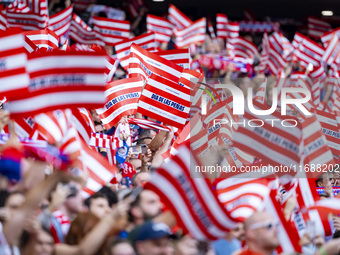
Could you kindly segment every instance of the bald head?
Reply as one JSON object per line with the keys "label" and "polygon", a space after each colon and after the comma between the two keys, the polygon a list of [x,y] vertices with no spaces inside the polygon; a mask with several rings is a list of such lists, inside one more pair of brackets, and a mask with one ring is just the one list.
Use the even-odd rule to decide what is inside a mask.
{"label": "bald head", "polygon": [[251,226],[256,223],[266,222],[271,221],[273,221],[273,217],[269,214],[266,212],[254,212],[249,218],[248,217],[244,223],[245,230],[248,230],[250,226]]}
{"label": "bald head", "polygon": [[274,250],[279,244],[277,233],[277,229],[276,222],[272,216],[266,212],[256,212],[247,219],[244,224],[245,228],[245,236],[247,244],[250,250],[263,254],[267,255],[271,254]]}

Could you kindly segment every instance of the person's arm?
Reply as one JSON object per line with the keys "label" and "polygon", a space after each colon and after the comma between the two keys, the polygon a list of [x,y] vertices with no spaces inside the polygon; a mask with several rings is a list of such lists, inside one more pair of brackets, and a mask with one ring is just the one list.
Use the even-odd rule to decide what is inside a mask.
{"label": "person's arm", "polygon": [[56,171],[45,180],[41,182],[29,191],[26,197],[26,200],[22,206],[18,209],[13,212],[9,221],[4,224],[3,232],[9,244],[16,245],[18,241],[19,237],[22,232],[23,223],[31,212],[36,209],[43,198],[46,198],[58,182],[68,180],[77,179],[66,173],[58,171]]}
{"label": "person's arm", "polygon": [[126,217],[128,208],[131,202],[129,198],[128,198],[118,203],[114,209],[112,214],[107,215],[101,219],[97,225],[84,237],[78,245],[56,244],[55,249],[55,255],[90,255],[95,254],[104,242],[109,234],[117,234],[125,227],[128,222]]}
{"label": "person's arm", "polygon": [[173,139],[174,135],[173,128],[171,131],[167,133],[162,146],[155,154],[153,159],[151,165],[152,168],[156,168],[160,167],[164,160],[163,159],[162,154],[166,152],[170,147],[172,139]]}
{"label": "person's arm", "polygon": [[340,239],[334,239],[329,241],[318,250],[314,255],[335,255],[339,254],[340,250]]}

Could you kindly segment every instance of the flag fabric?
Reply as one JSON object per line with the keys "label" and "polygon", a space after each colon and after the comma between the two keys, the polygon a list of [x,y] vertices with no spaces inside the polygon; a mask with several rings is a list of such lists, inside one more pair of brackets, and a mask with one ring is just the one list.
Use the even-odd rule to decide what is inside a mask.
{"label": "flag fabric", "polygon": [[169,5],[168,14],[168,20],[177,28],[181,30],[193,24],[193,21],[191,20],[176,7],[172,4]]}
{"label": "flag fabric", "polygon": [[146,50],[152,51],[151,50],[155,51],[157,46],[156,47],[155,34],[153,33],[147,33],[142,35],[135,37],[131,39],[124,40],[120,42],[115,44],[115,48],[120,65],[122,66],[124,70],[127,70],[129,65],[130,50],[130,46],[134,43],[139,46]]}
{"label": "flag fabric", "polygon": [[[34,125],[34,120],[30,117],[28,118],[24,118],[18,119],[14,121],[15,133],[16,133],[18,137],[27,138],[29,138],[31,133],[32,133]],[[8,127],[7,125],[4,129],[6,133],[9,133]],[[7,127],[7,131],[6,129]]]}
{"label": "flag fabric", "polygon": [[282,37],[278,32],[275,32],[269,36],[269,55],[267,65],[274,75],[278,75],[279,71],[284,68],[285,64],[286,66],[286,61],[283,56],[284,51]]}
{"label": "flag fabric", "polygon": [[340,208],[339,204],[340,200],[339,198],[331,198],[324,200],[320,200],[316,202],[314,206],[309,207],[309,210],[313,210],[313,209],[317,210],[322,213],[325,214],[331,213],[335,214],[339,214],[340,212]]}
{"label": "flag fabric", "polygon": [[118,63],[117,59],[115,59],[106,54],[106,52],[105,49],[101,48],[96,45],[92,45],[91,48],[93,50],[99,52],[104,52],[106,55],[105,64],[106,67],[105,72],[105,78],[106,82],[111,82],[114,75],[118,67]]}
{"label": "flag fabric", "polygon": [[59,40],[57,35],[56,34],[56,33],[49,29],[45,29],[47,30],[40,30],[30,31],[24,32],[24,35],[28,37],[38,48],[47,48],[48,50],[53,49],[58,49],[59,47]]}
{"label": "flag fabric", "polygon": [[27,90],[29,83],[29,76],[26,71],[27,59],[26,51],[24,47],[25,44],[24,35],[20,34],[18,29],[13,29],[11,30],[2,32],[0,36],[0,70],[1,68],[0,77],[0,96],[2,99],[5,95],[7,99],[15,97],[19,94]]}
{"label": "flag fabric", "polygon": [[7,28],[7,20],[6,9],[2,6],[0,6],[0,30],[6,30]]}
{"label": "flag fabric", "polygon": [[34,116],[35,128],[39,133],[49,144],[53,144],[61,142],[64,137],[71,127],[72,125],[72,112],[68,109],[63,110],[57,110],[49,112],[39,114]]}
{"label": "flag fabric", "polygon": [[323,61],[330,65],[334,63],[339,63],[340,47],[340,42],[338,34],[333,34],[332,38],[329,43],[326,49],[322,58]]}
{"label": "flag fabric", "polygon": [[[300,162],[300,157],[302,152],[300,148],[300,144],[302,140],[301,124],[297,120],[292,117],[287,118],[283,116],[278,112],[275,112],[270,115],[266,115],[266,121],[264,121],[258,116],[251,113],[247,110],[244,115],[244,120],[246,124],[238,127],[237,131],[233,134],[233,146],[243,151],[262,159],[262,164],[270,164],[274,166],[286,166],[290,167],[297,166]],[[281,125],[271,125],[269,119],[278,119],[287,123],[291,127],[287,128]],[[256,109],[264,110],[268,107],[260,104],[254,100],[253,104]],[[255,124],[248,124],[252,119],[261,119]],[[295,121],[295,126],[291,123]]]}
{"label": "flag fabric", "polygon": [[107,84],[105,93],[106,101],[104,107],[96,110],[106,129],[109,129],[116,125],[123,116],[125,116],[136,113],[138,100],[139,100],[142,90],[143,90],[144,80],[138,77],[130,78],[118,80]]}
{"label": "flag fabric", "polygon": [[127,119],[128,123],[131,124],[137,125],[143,129],[157,129],[161,131],[163,131],[170,132],[171,130],[170,128],[166,126],[153,121],[148,120],[144,119],[130,118]]}
{"label": "flag fabric", "polygon": [[98,38],[102,41],[107,45],[109,45],[114,46],[116,43],[129,38],[130,34],[130,22],[128,21],[111,19],[99,17],[95,17],[93,18],[93,22],[94,26],[93,29],[96,33]]}
{"label": "flag fabric", "polygon": [[[321,126],[315,115],[311,117],[305,119],[302,123],[303,145],[304,143],[303,157],[303,161],[304,165],[308,164],[311,166],[317,166],[318,164],[323,167],[331,164],[335,164],[332,152],[328,146],[327,141],[325,136],[321,130]],[[318,175],[320,173],[315,173]]]}
{"label": "flag fabric", "polygon": [[321,125],[322,129],[322,131],[326,137],[328,146],[331,150],[334,155],[339,156],[340,154],[340,138],[338,125],[337,123],[335,114],[319,110],[316,110],[316,116]]}
{"label": "flag fabric", "polygon": [[13,118],[29,116],[40,113],[57,109],[80,107],[101,107],[105,102],[105,94],[104,96],[105,86],[104,74],[105,68],[105,54],[97,52],[70,52],[57,51],[48,53],[30,54],[27,67],[27,71],[30,76],[30,83],[28,89],[24,92],[16,95],[16,99],[8,103],[8,108]]}
{"label": "flag fabric", "polygon": [[91,146],[102,148],[107,148],[107,149],[111,148],[112,144],[111,146],[112,140],[112,136],[105,134],[92,132],[91,135],[89,143],[90,147]]}
{"label": "flag fabric", "polygon": [[151,74],[151,76],[148,80],[146,85],[143,90],[138,105],[137,113],[138,112],[147,116],[153,118],[180,129],[183,128],[186,122],[190,108],[190,89],[185,87],[181,86],[177,83],[155,74]]}
{"label": "flag fabric", "polygon": [[243,221],[249,217],[255,212],[263,210],[267,201],[269,197],[270,192],[269,183],[269,179],[263,178],[240,178],[233,177],[235,178],[227,178],[222,180],[217,183],[216,187],[216,191],[219,200],[224,206],[231,216],[243,222]]}
{"label": "flag fabric", "polygon": [[234,38],[239,37],[239,33],[240,29],[239,24],[238,22],[228,22],[227,27],[228,39],[230,38]]}
{"label": "flag fabric", "polygon": [[213,191],[207,178],[203,178],[203,174],[198,172],[201,178],[190,178],[190,173],[194,171],[196,166],[199,166],[199,163],[194,157],[190,150],[190,143],[186,142],[178,148],[178,152],[172,159],[172,160],[153,173],[148,183],[145,184],[144,188],[152,190],[158,194],[166,205],[170,208],[177,220],[178,225],[184,229],[185,233],[189,233],[192,237],[198,240],[213,240],[224,237],[227,231],[234,228],[236,223],[224,209]]}
{"label": "flag fabric", "polygon": [[90,141],[91,137],[91,133],[96,131],[95,130],[94,123],[90,112],[85,108],[74,108],[76,109],[72,109],[72,115],[73,124],[76,129],[78,132],[79,137],[81,138],[87,143]]}
{"label": "flag fabric", "polygon": [[157,42],[162,43],[164,42],[167,43],[171,40],[172,31],[174,27],[168,20],[161,17],[155,16],[156,15],[147,14],[147,19],[146,17],[147,25],[147,32],[155,33],[155,38]]}
{"label": "flag fabric", "polygon": [[228,41],[228,53],[231,58],[236,60],[243,59],[247,60],[252,64],[253,60],[258,53],[256,45],[245,39],[241,37],[236,37],[238,38],[230,38]]}
{"label": "flag fabric", "polygon": [[216,16],[216,21],[217,37],[219,38],[226,39],[228,34],[227,31],[228,17],[224,14],[218,13]]}
{"label": "flag fabric", "polygon": [[265,80],[260,86],[255,96],[254,100],[256,100],[262,104],[264,104],[266,101],[266,91],[267,83],[267,79],[265,79]]}
{"label": "flag fabric", "polygon": [[272,191],[270,195],[270,200],[269,198],[265,209],[273,218],[279,222],[278,231],[277,230],[278,239],[281,245],[276,249],[278,254],[283,253],[290,253],[295,252],[302,253],[302,249],[299,243],[300,238],[296,228],[293,227],[290,222],[287,222],[283,213],[280,203],[276,199],[276,194]]}
{"label": "flag fabric", "polygon": [[33,10],[29,10],[26,12],[21,12],[16,8],[12,9],[7,9],[6,13],[7,17],[8,27],[20,27],[24,30],[39,30],[46,29],[48,26],[48,16],[46,12],[46,8],[45,10],[41,10],[41,12],[34,12]]}
{"label": "flag fabric", "polygon": [[260,58],[260,71],[262,71],[262,72],[266,69],[268,62],[269,55],[270,49],[268,34],[266,33],[264,33],[262,40],[262,50]]}
{"label": "flag fabric", "polygon": [[60,37],[66,34],[67,34],[71,24],[73,8],[73,5],[70,5],[69,7],[60,12],[53,15],[49,17],[49,28],[53,31],[54,31],[57,36]]}
{"label": "flag fabric", "polygon": [[85,169],[87,169],[89,176],[86,184],[82,191],[82,195],[87,198],[92,195],[96,192],[100,190],[103,186],[115,177],[118,171],[116,166],[110,164],[102,155],[97,152],[90,149],[86,143],[82,142],[81,156],[79,157],[79,161],[81,161]]}
{"label": "flag fabric", "polygon": [[190,53],[188,48],[184,48],[186,49],[178,49],[162,51],[155,52],[153,53],[163,58],[171,61],[184,68],[185,69],[190,69]]}
{"label": "flag fabric", "polygon": [[96,32],[83,21],[78,15],[74,14],[73,14],[70,27],[69,33],[69,37],[79,44],[91,44],[104,45],[104,42],[98,39]]}
{"label": "flag fabric", "polygon": [[330,24],[320,19],[313,17],[309,16],[311,17],[308,17],[308,36],[318,39],[325,33],[329,32],[332,28]]}
{"label": "flag fabric", "polygon": [[245,32],[266,32],[271,33],[269,32],[277,31],[279,28],[280,27],[273,22],[257,21],[239,21],[240,31]]}
{"label": "flag fabric", "polygon": [[27,53],[31,53],[38,50],[38,47],[26,36],[24,36],[24,46]]}
{"label": "flag fabric", "polygon": [[321,36],[321,40],[325,48],[327,48],[328,45],[334,34],[340,35],[340,27],[338,28],[337,28],[331,31],[326,33]]}
{"label": "flag fabric", "polygon": [[173,82],[178,82],[182,74],[183,68],[174,63],[144,49],[136,44],[132,44],[130,49],[129,68],[129,78],[136,77],[141,77],[146,80],[153,74],[161,76]]}
{"label": "flag fabric", "polygon": [[175,44],[177,48],[182,48],[187,47],[191,44],[199,44],[204,43],[205,39],[206,25],[206,20],[205,18],[201,18],[189,26],[182,29],[181,30],[176,28],[174,29],[175,43]]}

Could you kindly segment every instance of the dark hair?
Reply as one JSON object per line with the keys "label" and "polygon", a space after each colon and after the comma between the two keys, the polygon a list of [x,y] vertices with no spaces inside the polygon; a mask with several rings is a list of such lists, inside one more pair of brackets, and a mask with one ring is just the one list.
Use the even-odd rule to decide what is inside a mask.
{"label": "dark hair", "polygon": [[157,132],[156,130],[150,129],[145,129],[139,134],[138,138],[139,136],[139,139],[143,138],[145,139],[146,137],[150,137],[151,135],[151,131]]}
{"label": "dark hair", "polygon": [[114,203],[115,205],[118,201],[118,197],[115,191],[114,191],[110,188],[108,186],[104,186],[98,191],[100,192],[105,195],[106,195],[107,199],[108,198],[110,208]]}
{"label": "dark hair", "polygon": [[102,198],[106,199],[108,202],[108,197],[104,194],[100,192],[97,192],[95,193],[91,196],[85,200],[84,204],[89,208],[91,205],[91,203],[93,199]]}

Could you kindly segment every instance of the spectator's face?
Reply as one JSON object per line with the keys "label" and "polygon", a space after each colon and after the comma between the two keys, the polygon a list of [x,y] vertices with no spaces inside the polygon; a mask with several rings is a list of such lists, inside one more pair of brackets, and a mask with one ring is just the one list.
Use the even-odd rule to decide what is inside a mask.
{"label": "spectator's face", "polygon": [[96,125],[95,127],[95,131],[98,133],[103,133],[104,131],[103,126],[101,125]]}
{"label": "spectator's face", "polygon": [[194,239],[192,239],[189,235],[185,236],[178,241],[176,245],[176,250],[178,254],[194,255],[198,254],[199,250],[198,249],[198,241]]}
{"label": "spectator's face", "polygon": [[[251,236],[252,241],[256,243],[260,246],[265,249],[274,249],[279,245],[279,241],[277,236],[277,232],[278,228],[273,223],[275,222],[271,216],[266,214],[262,214],[257,220],[254,224],[262,224],[262,226],[254,229],[249,229],[247,233],[246,234]],[[268,227],[268,224],[266,226],[266,223],[271,223],[272,227]]]}
{"label": "spectator's face", "polygon": [[37,238],[36,243],[34,248],[35,252],[34,255],[52,255],[53,253],[53,246],[54,242],[52,236],[51,236],[44,231],[39,231],[36,238]]}
{"label": "spectator's face", "polygon": [[244,240],[245,236],[244,224],[242,223],[238,223],[236,228],[231,230],[230,232],[231,236],[242,242]]}
{"label": "spectator's face", "polygon": [[77,190],[77,192],[76,196],[71,197],[66,200],[65,205],[67,208],[71,213],[78,213],[82,211],[83,209],[83,198],[81,195],[81,185],[77,183],[73,183]]}
{"label": "spectator's face", "polygon": [[169,253],[170,242],[168,237],[164,237],[159,239],[142,241],[136,243],[137,254],[140,255],[168,255]]}
{"label": "spectator's face", "polygon": [[108,201],[106,198],[99,197],[99,198],[92,199],[90,204],[89,211],[93,214],[97,216],[99,218],[101,218],[107,214],[110,213],[110,209]]}
{"label": "spectator's face", "polygon": [[130,244],[126,243],[120,243],[111,248],[110,255],[135,255],[135,252],[133,248]]}
{"label": "spectator's face", "polygon": [[143,173],[139,173],[136,177],[136,186],[139,187],[143,187],[143,186],[150,178],[150,174],[147,172],[141,172]]}
{"label": "spectator's face", "polygon": [[142,162],[140,159],[136,158],[131,158],[129,162],[130,162],[137,173],[140,172],[141,168]]}
{"label": "spectator's face", "polygon": [[157,216],[161,213],[162,205],[159,197],[155,192],[148,190],[143,190],[140,195],[140,207],[142,211],[144,216],[144,220],[148,220],[153,218]]}
{"label": "spectator's face", "polygon": [[10,210],[9,211],[17,209],[25,202],[25,197],[21,194],[18,193],[14,194],[9,197],[8,198],[5,205],[6,208]]}

